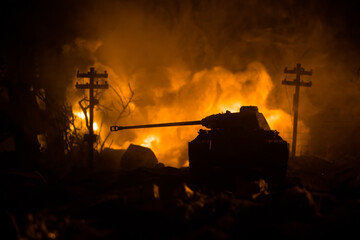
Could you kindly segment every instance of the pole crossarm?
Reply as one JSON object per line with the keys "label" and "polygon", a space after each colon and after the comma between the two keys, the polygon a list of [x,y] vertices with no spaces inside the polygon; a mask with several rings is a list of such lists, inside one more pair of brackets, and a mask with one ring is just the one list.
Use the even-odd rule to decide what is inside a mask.
{"label": "pole crossarm", "polygon": [[305,71],[303,67],[302,69],[300,66],[300,69],[296,68],[292,69],[294,70],[289,70],[287,69],[289,68],[285,67],[284,73],[292,74],[296,74],[298,70],[300,70],[300,74],[303,75],[312,75],[312,70],[308,71]]}
{"label": "pole crossarm", "polygon": [[80,73],[78,70],[77,74],[77,78],[91,78],[89,77],[98,78],[108,78],[108,75],[106,71],[103,72],[105,73],[98,73],[95,71],[91,71],[87,73]]}
{"label": "pole crossarm", "polygon": [[288,85],[297,86],[297,85],[305,87],[310,87],[312,86],[312,82],[308,82],[300,81],[299,83],[295,81],[297,80],[292,81],[284,80],[282,82],[283,85]]}
{"label": "pole crossarm", "polygon": [[[105,80],[105,84],[100,84],[96,83],[92,85],[92,88],[95,89],[108,89],[109,87],[109,86]],[[79,89],[90,89],[90,84],[88,83],[84,84],[80,84],[76,83],[76,88]]]}
{"label": "pole crossarm", "polygon": [[80,73],[78,70],[77,74],[77,78],[88,78],[90,79],[90,83],[81,84],[77,83],[76,84],[76,88],[81,89],[108,89],[109,87],[107,82],[106,80],[104,84],[99,84],[97,80],[95,84],[93,79],[98,78],[108,78],[108,75],[106,71],[103,72],[105,73],[98,73],[93,69],[95,68],[90,68],[90,72],[86,73]]}

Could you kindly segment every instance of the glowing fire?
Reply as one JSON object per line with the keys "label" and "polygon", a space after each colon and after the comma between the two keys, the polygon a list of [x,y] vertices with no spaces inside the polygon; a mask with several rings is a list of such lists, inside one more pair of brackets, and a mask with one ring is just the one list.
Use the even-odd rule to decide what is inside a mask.
{"label": "glowing fire", "polygon": [[[280,136],[290,143],[292,138],[292,116],[280,109],[269,109],[266,104],[268,96],[273,88],[273,82],[262,64],[256,62],[249,65],[245,71],[234,73],[222,67],[216,67],[212,69],[208,69],[192,74],[187,70],[175,67],[167,69],[167,74],[169,83],[152,88],[142,86],[152,81],[150,79],[143,83],[143,78],[136,76],[132,79],[134,86],[141,86],[134,89],[136,100],[131,103],[132,114],[127,117],[122,117],[117,123],[115,113],[106,114],[102,112],[95,112],[95,120],[104,121],[104,125],[99,134],[103,138],[108,134],[110,125],[130,125],[186,121],[200,120],[209,115],[228,111],[233,112],[238,112],[241,106],[253,105],[258,107],[259,112],[263,113],[271,128],[280,132]],[[130,143],[136,144],[151,148],[159,160],[167,165],[179,167],[188,165],[187,143],[195,138],[199,129],[204,126],[184,126],[182,127],[172,127],[128,130],[112,133],[107,143],[112,142],[111,148],[127,148]],[[121,104],[114,102],[117,96],[112,90],[107,90],[100,101],[102,105],[109,106],[113,109],[121,109]],[[124,77],[119,77],[114,73],[109,75],[109,84],[126,86],[123,81]],[[309,129],[299,120],[299,128],[306,135]],[[82,111],[73,113],[83,121],[85,117]],[[99,130],[98,126],[95,121],[93,130]]]}
{"label": "glowing fire", "polygon": [[95,121],[93,124],[93,129],[94,131],[98,131],[99,129],[98,125]]}
{"label": "glowing fire", "polygon": [[[74,114],[76,118],[75,119],[75,126],[79,126],[81,127],[86,125],[85,115],[83,111],[74,111],[73,114]],[[93,124],[93,129],[95,132],[99,130],[99,126],[98,126],[97,122],[94,121]],[[89,120],[89,115],[87,112],[87,116]],[[73,126],[71,126],[71,130],[73,130]]]}
{"label": "glowing fire", "polygon": [[[247,71],[238,73],[233,73],[221,67],[217,67],[210,70],[206,70],[196,73],[190,81],[180,78],[188,76],[185,74],[180,74],[173,69],[168,73],[173,74],[170,78],[173,83],[171,91],[176,94],[177,100],[174,104],[164,106],[161,100],[167,92],[156,91],[156,104],[152,107],[147,106],[146,113],[148,118],[147,123],[171,122],[176,121],[199,120],[209,115],[229,110],[231,112],[238,112],[241,106],[246,105],[253,105],[258,106],[260,112],[264,114],[271,128],[279,131],[284,139],[290,142],[292,125],[291,116],[282,110],[276,109],[268,109],[266,105],[266,101],[269,94],[273,87],[271,79],[262,65],[258,63],[249,64]],[[159,128],[150,129],[130,130],[137,134],[137,138],[132,141],[141,145],[151,147],[159,159],[169,165],[182,166],[187,164],[187,143],[196,137],[198,129],[203,126],[189,126],[185,127]],[[134,111],[133,115],[144,116],[144,110],[139,106]],[[131,124],[141,124],[145,122],[137,119]]]}
{"label": "glowing fire", "polygon": [[145,147],[152,148],[153,146],[157,146],[155,145],[159,143],[159,141],[160,141],[158,136],[154,135],[151,135],[149,136],[144,139],[142,144],[140,145]]}
{"label": "glowing fire", "polygon": [[85,116],[84,112],[80,111],[75,111],[74,114],[76,116],[83,120],[85,120]]}

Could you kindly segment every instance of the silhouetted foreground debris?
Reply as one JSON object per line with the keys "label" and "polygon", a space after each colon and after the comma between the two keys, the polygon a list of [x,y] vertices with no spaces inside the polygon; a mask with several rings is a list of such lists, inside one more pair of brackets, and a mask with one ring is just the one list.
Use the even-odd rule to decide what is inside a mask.
{"label": "silhouetted foreground debris", "polygon": [[354,166],[340,166],[315,157],[300,157],[289,161],[288,176],[284,182],[276,186],[269,186],[262,180],[251,182],[239,180],[236,191],[233,192],[194,188],[188,178],[188,168],[172,168],[159,164],[151,168],[139,168],[131,171],[86,173],[76,172],[55,183],[49,183],[38,172],[2,171],[1,176],[1,190],[3,230],[2,235],[9,237],[1,239],[120,239],[125,238],[154,239],[239,239],[245,237],[253,238],[267,236],[296,238],[335,237],[343,237],[356,231],[359,225],[360,203],[360,180],[359,169]]}
{"label": "silhouetted foreground debris", "polygon": [[155,166],[158,162],[158,161],[155,155],[151,149],[142,146],[131,144],[130,145],[127,149],[123,155],[121,159],[121,169],[124,170],[134,170],[139,167],[146,167],[151,168]]}

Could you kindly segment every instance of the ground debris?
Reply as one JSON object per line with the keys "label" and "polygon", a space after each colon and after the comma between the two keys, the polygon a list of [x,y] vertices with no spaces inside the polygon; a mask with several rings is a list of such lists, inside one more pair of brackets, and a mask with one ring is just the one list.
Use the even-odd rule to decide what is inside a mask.
{"label": "ground debris", "polygon": [[241,179],[237,182],[235,191],[212,190],[193,187],[190,181],[188,168],[165,167],[162,163],[150,168],[142,167],[129,171],[79,173],[68,176],[56,184],[49,184],[38,173],[26,173],[22,174],[11,172],[3,173],[1,186],[3,207],[2,217],[7,225],[7,233],[15,239],[99,239],[140,238],[193,239],[233,239],[268,236],[289,237],[319,237],[342,236],[355,230],[359,223],[360,205],[360,198],[358,194],[358,172],[345,169],[333,168],[331,163],[318,160],[312,166],[310,159],[304,157],[302,162],[300,158],[289,164],[288,174],[284,182],[272,188],[262,179],[247,182]]}

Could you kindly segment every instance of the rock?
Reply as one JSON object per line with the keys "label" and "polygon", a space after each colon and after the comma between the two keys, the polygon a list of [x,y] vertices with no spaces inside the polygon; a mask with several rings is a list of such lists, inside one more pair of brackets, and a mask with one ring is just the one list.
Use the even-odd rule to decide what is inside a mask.
{"label": "rock", "polygon": [[125,152],[125,149],[114,149],[106,148],[100,153],[98,161],[95,164],[95,169],[99,171],[116,171],[120,170],[121,166],[120,167],[121,159],[122,157]]}
{"label": "rock", "polygon": [[300,186],[295,186],[284,191],[282,198],[278,203],[280,208],[278,209],[277,216],[282,216],[283,220],[294,220],[307,221],[317,216],[318,209],[316,204],[311,193],[305,188]]}
{"label": "rock", "polygon": [[158,163],[158,161],[155,155],[151,149],[142,146],[131,144],[125,152],[121,159],[121,169],[124,170],[128,171],[130,170],[134,170],[140,167],[144,167],[151,168],[155,167]]}

